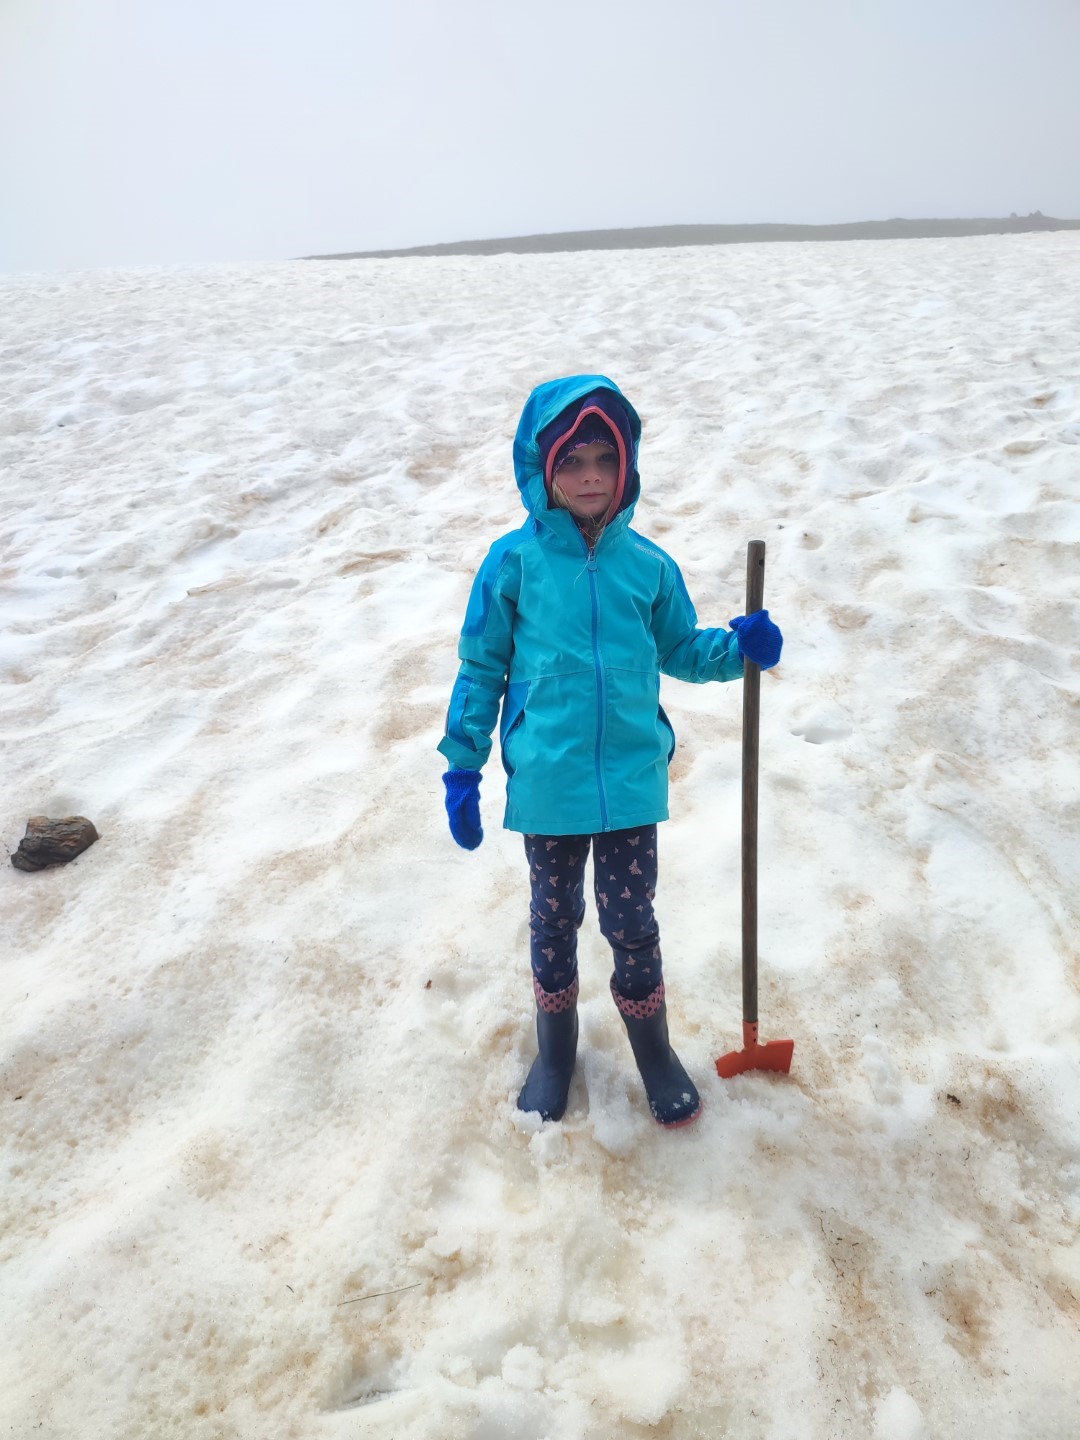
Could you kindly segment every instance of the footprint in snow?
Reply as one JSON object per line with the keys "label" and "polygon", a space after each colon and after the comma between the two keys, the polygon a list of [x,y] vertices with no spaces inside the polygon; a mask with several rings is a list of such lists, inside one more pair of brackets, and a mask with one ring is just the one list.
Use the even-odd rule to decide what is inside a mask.
{"label": "footprint in snow", "polygon": [[818,745],[849,738],[853,732],[853,728],[846,718],[837,712],[816,713],[794,727],[790,733],[794,736],[803,738],[807,743]]}

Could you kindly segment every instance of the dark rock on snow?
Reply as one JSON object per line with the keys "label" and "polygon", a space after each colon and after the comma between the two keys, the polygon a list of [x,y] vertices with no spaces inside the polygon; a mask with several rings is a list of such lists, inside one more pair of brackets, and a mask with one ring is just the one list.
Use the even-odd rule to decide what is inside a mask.
{"label": "dark rock on snow", "polygon": [[34,871],[69,862],[100,838],[93,823],[84,817],[76,816],[54,819],[43,816],[35,816],[28,819],[26,833],[20,842],[17,851],[11,855],[11,864],[23,871]]}

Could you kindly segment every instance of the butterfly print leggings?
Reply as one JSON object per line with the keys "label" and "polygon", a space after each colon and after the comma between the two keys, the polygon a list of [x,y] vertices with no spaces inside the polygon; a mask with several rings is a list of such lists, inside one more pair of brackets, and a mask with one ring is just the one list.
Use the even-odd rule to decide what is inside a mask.
{"label": "butterfly print leggings", "polygon": [[539,988],[550,993],[566,990],[577,976],[577,932],[585,915],[585,861],[592,848],[594,889],[600,930],[613,949],[616,987],[627,999],[644,999],[661,984],[662,968],[658,928],[653,909],[658,870],[656,825],[591,835],[524,835],[525,849],[530,869],[531,894],[530,917],[532,970]]}

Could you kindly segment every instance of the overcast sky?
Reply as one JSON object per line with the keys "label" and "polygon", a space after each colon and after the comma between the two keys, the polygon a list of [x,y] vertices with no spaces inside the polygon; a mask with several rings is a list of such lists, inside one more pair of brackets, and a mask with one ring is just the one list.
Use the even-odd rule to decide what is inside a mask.
{"label": "overcast sky", "polygon": [[1042,212],[1080,218],[1080,0],[378,0],[0,0],[0,269],[16,270],[251,259],[559,230],[673,223],[801,222]]}

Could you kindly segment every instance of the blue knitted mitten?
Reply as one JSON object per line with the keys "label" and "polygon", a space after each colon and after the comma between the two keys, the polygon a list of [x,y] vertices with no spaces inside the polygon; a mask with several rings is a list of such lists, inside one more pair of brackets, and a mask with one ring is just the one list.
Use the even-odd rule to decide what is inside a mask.
{"label": "blue knitted mitten", "polygon": [[780,658],[783,640],[780,630],[770,619],[768,610],[764,609],[747,616],[737,616],[729,622],[730,628],[736,632],[739,651],[742,656],[757,664],[763,669],[769,669],[776,665]]}
{"label": "blue knitted mitten", "polygon": [[443,780],[446,790],[445,803],[451,834],[458,845],[469,850],[477,848],[483,840],[479,803],[480,770],[452,769],[443,774]]}

